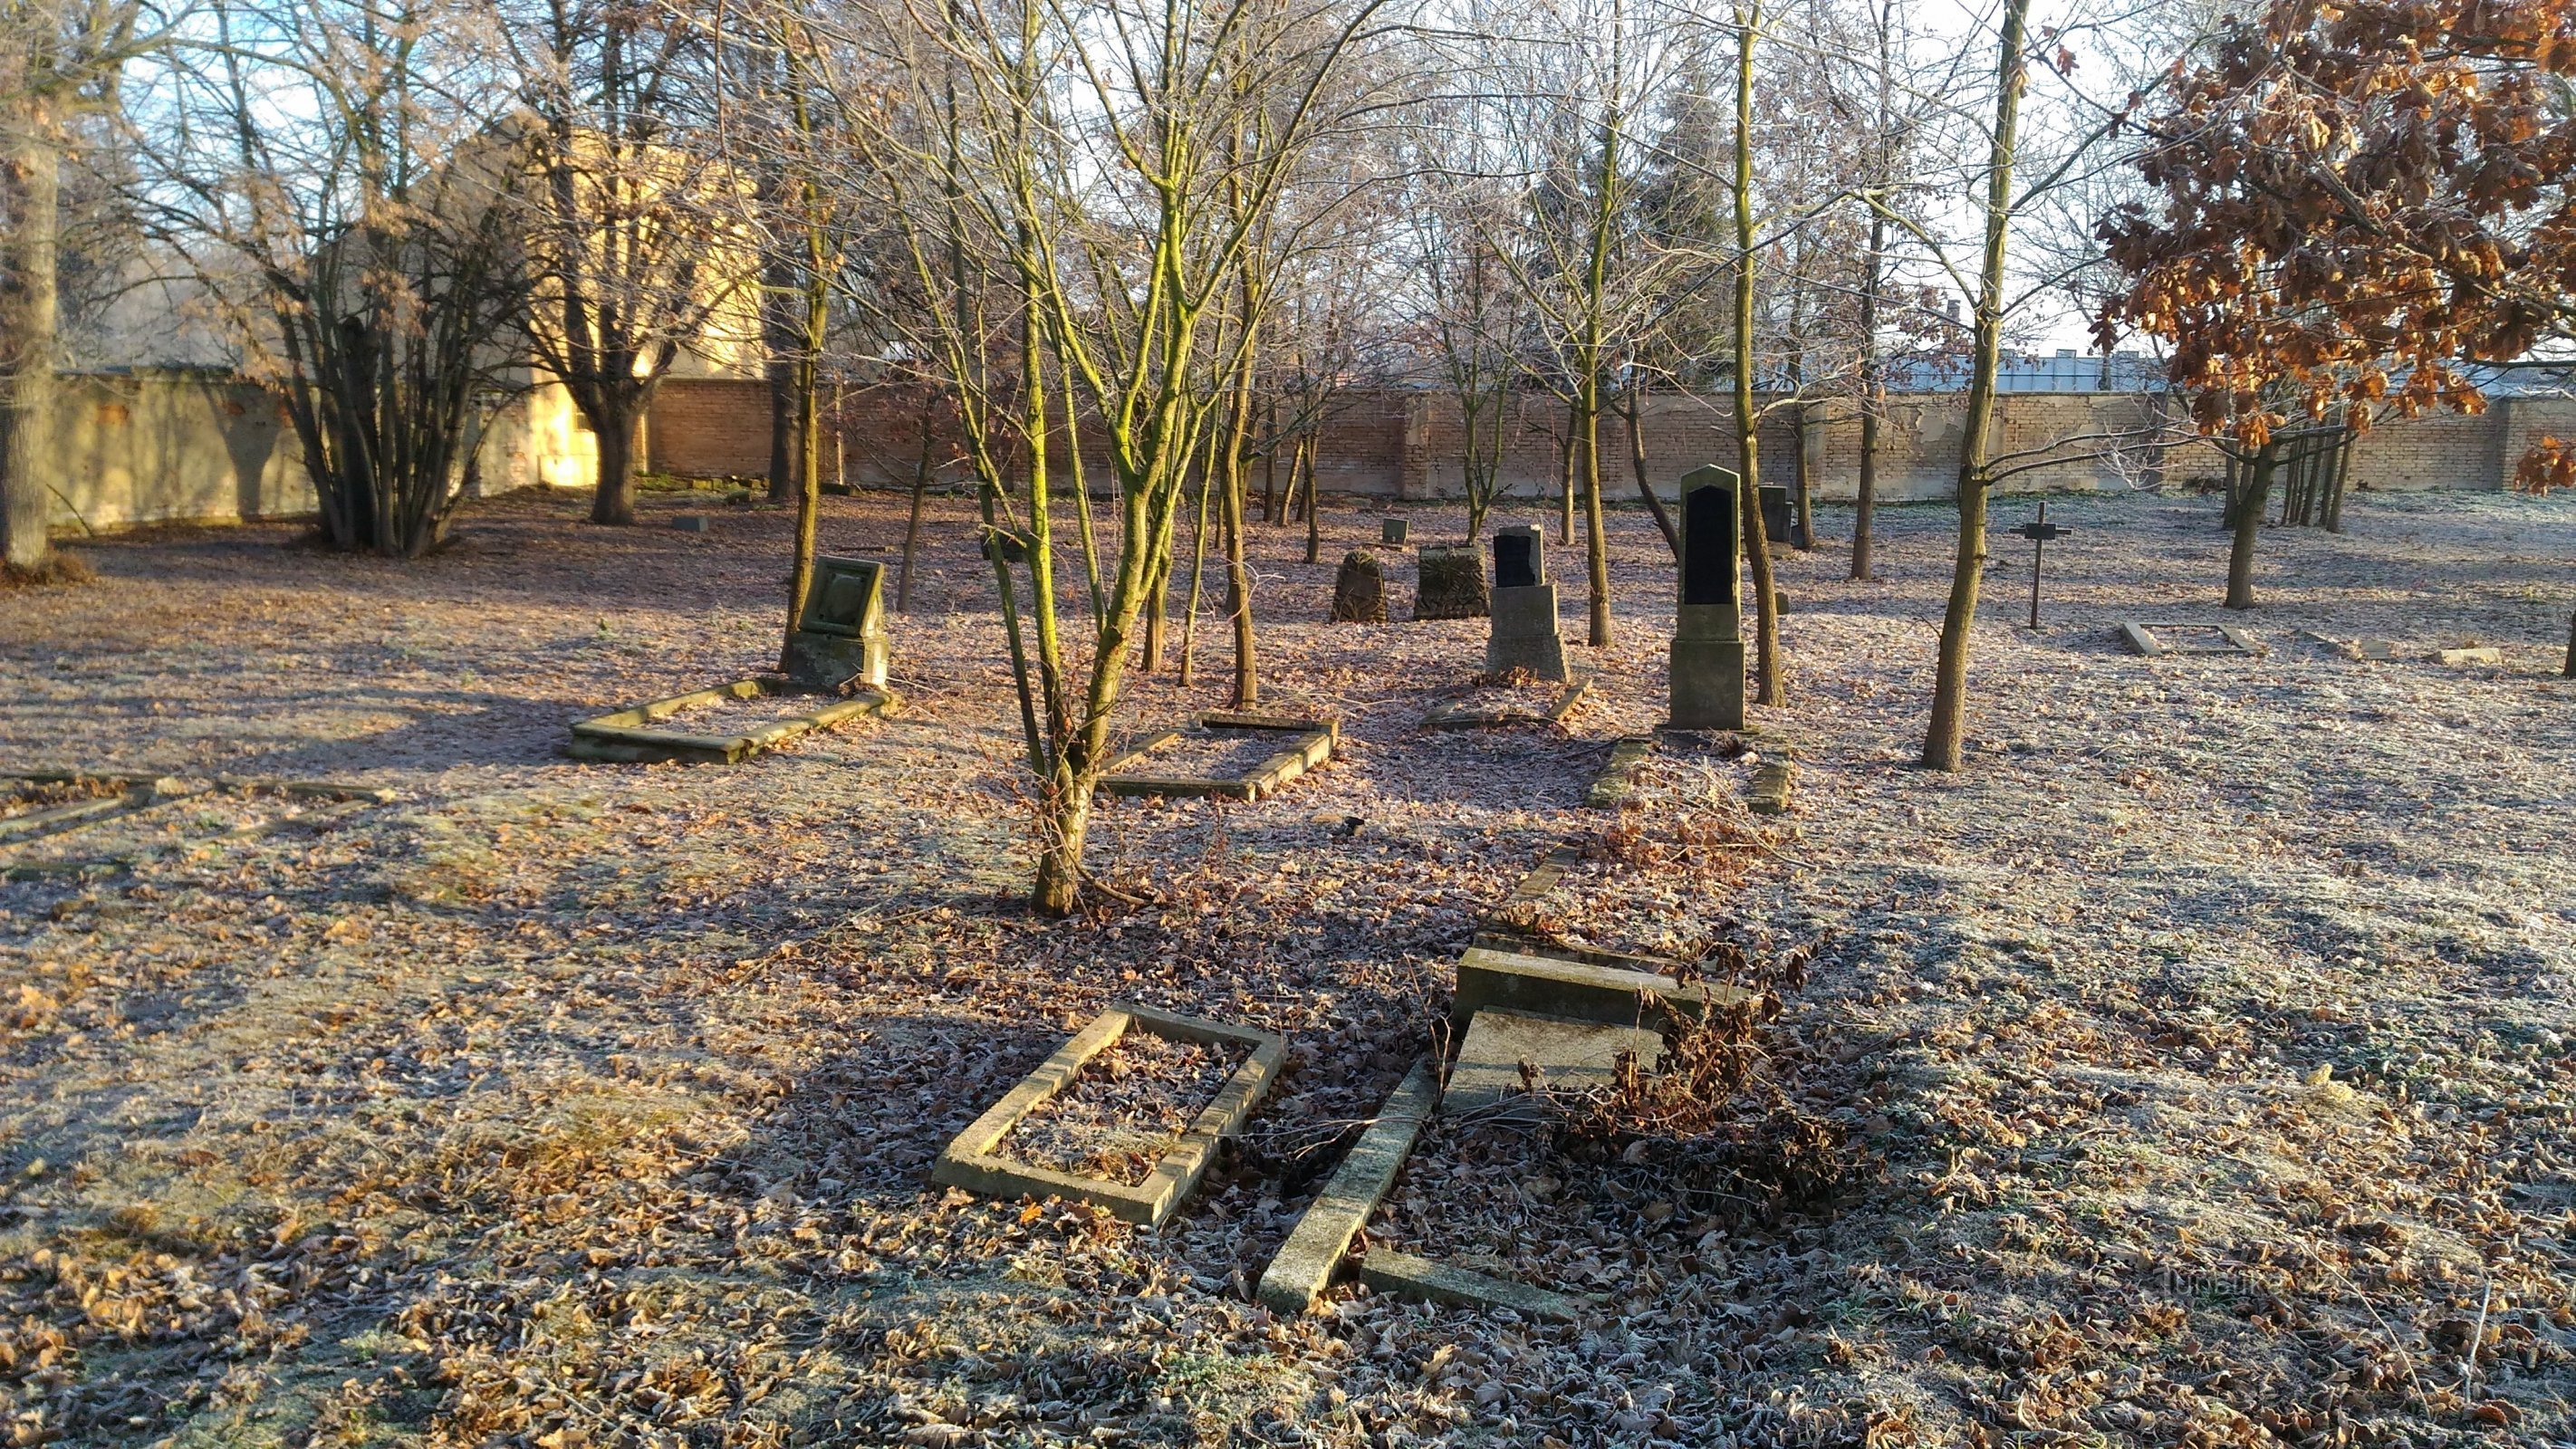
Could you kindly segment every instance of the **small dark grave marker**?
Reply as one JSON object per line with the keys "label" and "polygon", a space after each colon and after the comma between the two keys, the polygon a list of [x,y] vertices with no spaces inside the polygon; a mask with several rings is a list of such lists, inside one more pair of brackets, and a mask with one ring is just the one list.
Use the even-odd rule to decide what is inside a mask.
{"label": "small dark grave marker", "polygon": [[1774,548],[1791,544],[1795,525],[1789,488],[1784,485],[1760,485],[1758,495],[1767,543]]}
{"label": "small dark grave marker", "polygon": [[711,532],[711,520],[708,516],[699,514],[674,515],[670,525],[676,530],[703,534]]}
{"label": "small dark grave marker", "polygon": [[1387,517],[1382,520],[1382,543],[1391,546],[1402,546],[1407,542],[1409,520],[1399,517]]}
{"label": "small dark grave marker", "polygon": [[1539,586],[1544,580],[1542,544],[1539,532],[1534,526],[1498,530],[1493,540],[1494,588],[1522,588]]}
{"label": "small dark grave marker", "polygon": [[2034,542],[2033,569],[2029,627],[2036,630],[2039,626],[2039,609],[2041,582],[2041,567],[2045,543],[2066,535],[2070,530],[2047,522],[2047,502],[2043,499],[2039,504],[2036,518],[2014,530],[2016,534]]}

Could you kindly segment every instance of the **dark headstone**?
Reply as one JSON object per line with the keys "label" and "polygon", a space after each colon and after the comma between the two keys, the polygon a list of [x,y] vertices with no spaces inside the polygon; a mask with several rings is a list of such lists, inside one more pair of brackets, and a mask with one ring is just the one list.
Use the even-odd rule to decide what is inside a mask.
{"label": "dark headstone", "polygon": [[1734,604],[1738,597],[1740,565],[1739,531],[1740,525],[1736,490],[1723,481],[1693,486],[1683,497],[1683,560],[1680,603],[1686,604]]}
{"label": "dark headstone", "polygon": [[1542,539],[1539,528],[1527,525],[1497,530],[1493,540],[1494,585],[1496,589],[1534,587],[1545,582]]}
{"label": "dark headstone", "polygon": [[671,525],[675,530],[705,534],[711,532],[711,520],[707,515],[690,514],[672,516]]}
{"label": "dark headstone", "polygon": [[787,647],[787,671],[802,688],[829,690],[854,682],[877,688],[884,686],[889,655],[882,600],[883,565],[871,560],[825,555],[817,557],[805,603]]}
{"label": "dark headstone", "polygon": [[1387,517],[1382,520],[1382,543],[1389,546],[1402,546],[1407,542],[1408,530],[1408,520],[1400,517]]}
{"label": "dark headstone", "polygon": [[1414,618],[1418,620],[1485,618],[1489,613],[1490,603],[1482,563],[1475,547],[1424,547],[1418,551],[1418,578]]}
{"label": "dark headstone", "polygon": [[1354,550],[1348,553],[1340,566],[1330,616],[1332,622],[1385,623],[1387,616],[1382,563],[1368,550]]}
{"label": "dark headstone", "polygon": [[1762,485],[1758,491],[1767,543],[1776,547],[1792,544],[1795,524],[1789,487],[1783,485]]}

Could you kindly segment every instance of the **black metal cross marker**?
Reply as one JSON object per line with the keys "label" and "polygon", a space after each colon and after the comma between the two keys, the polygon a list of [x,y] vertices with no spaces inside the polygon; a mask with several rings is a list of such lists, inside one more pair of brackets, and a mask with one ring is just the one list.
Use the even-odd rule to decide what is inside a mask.
{"label": "black metal cross marker", "polygon": [[2040,572],[2042,554],[2046,542],[2063,536],[2070,531],[2066,528],[2048,523],[2046,513],[2047,501],[2041,500],[2036,520],[2024,524],[2013,532],[2034,542],[2033,573],[2029,627],[2036,630],[2039,626]]}

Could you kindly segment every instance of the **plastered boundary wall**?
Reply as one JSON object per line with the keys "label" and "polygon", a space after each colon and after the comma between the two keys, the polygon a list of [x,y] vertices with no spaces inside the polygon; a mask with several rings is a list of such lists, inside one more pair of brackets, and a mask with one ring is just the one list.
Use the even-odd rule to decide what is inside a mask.
{"label": "plastered boundary wall", "polygon": [[[2349,481],[2366,489],[2492,489],[2504,487],[2523,453],[2545,435],[2576,439],[2576,398],[2495,398],[2481,416],[2440,415],[2381,423],[2356,445]],[[1317,471],[1324,492],[1429,501],[1460,496],[1462,423],[1453,397],[1441,392],[1387,390],[1347,394],[1323,427]],[[2139,428],[2172,402],[2148,393],[2010,393],[1998,398],[1996,453],[2040,464],[2002,479],[2002,492],[2091,491],[2219,478],[2225,469],[2217,453],[2195,448],[2169,457],[2160,476],[2131,480],[2106,460],[2042,451],[2063,440]],[[686,476],[763,475],[769,463],[766,385],[755,381],[673,378],[659,389],[648,427],[649,468]],[[1966,407],[1963,393],[1897,395],[1881,425],[1876,494],[1885,502],[1946,498],[1954,491]],[[883,389],[853,394],[842,404],[841,458],[849,483],[864,487],[909,486],[921,455],[923,413],[917,392]],[[1733,462],[1732,410],[1727,401],[1667,393],[1648,398],[1643,423],[1648,475],[1668,498],[1679,476],[1700,464]],[[1555,494],[1563,416],[1561,405],[1538,399],[1517,403],[1505,426],[1504,480],[1508,491],[1525,497]],[[1812,406],[1804,443],[1811,483],[1821,498],[1846,501],[1857,495],[1861,424],[1848,405]],[[1786,409],[1771,408],[1762,421],[1761,445],[1764,482],[1791,483],[1798,439]],[[1605,489],[1611,499],[1635,497],[1624,423],[1606,419],[1600,438]],[[1095,490],[1106,483],[1109,464],[1096,439],[1086,439],[1085,466]],[[953,442],[932,438],[934,459],[954,455]],[[1066,481],[1060,443],[1056,463],[1059,486]],[[1256,462],[1251,486],[1265,481]],[[935,476],[955,480],[953,465]]]}
{"label": "plastered boundary wall", "polygon": [[[50,494],[52,532],[63,538],[153,523],[212,523],[311,516],[318,506],[296,439],[275,392],[225,372],[172,369],[66,374],[60,380],[47,443],[49,462],[41,481]],[[560,387],[549,384],[518,393],[495,413],[480,444],[470,491],[489,495],[527,486],[589,487],[596,477],[596,445]]]}

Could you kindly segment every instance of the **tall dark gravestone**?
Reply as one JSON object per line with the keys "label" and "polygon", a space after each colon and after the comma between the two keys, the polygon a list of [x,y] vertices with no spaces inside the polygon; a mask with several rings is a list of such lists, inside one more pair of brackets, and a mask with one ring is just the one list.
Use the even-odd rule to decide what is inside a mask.
{"label": "tall dark gravestone", "polygon": [[1739,584],[1741,560],[1741,481],[1733,471],[1709,464],[1694,470],[1681,480],[1682,554],[1676,630],[1669,656],[1670,728],[1689,730],[1741,730],[1744,726],[1744,644],[1742,640]]}
{"label": "tall dark gravestone", "polygon": [[1497,529],[1492,544],[1494,568],[1489,617],[1491,622],[1486,667],[1493,674],[1521,668],[1541,678],[1559,681],[1569,678],[1559,630],[1555,586],[1546,582],[1542,530],[1527,525]]}

